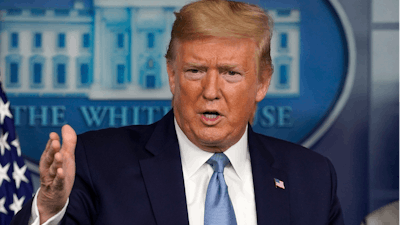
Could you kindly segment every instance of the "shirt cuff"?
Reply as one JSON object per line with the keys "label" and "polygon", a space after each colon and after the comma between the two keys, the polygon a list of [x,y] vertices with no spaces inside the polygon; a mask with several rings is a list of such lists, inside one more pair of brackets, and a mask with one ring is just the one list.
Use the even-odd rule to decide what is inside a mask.
{"label": "shirt cuff", "polygon": [[[37,198],[40,188],[37,191],[33,200],[31,211],[31,216],[28,224],[31,225],[40,225],[40,219],[37,204]],[[68,206],[69,202],[69,198],[68,198],[66,203],[60,212],[59,212],[55,215],[49,219],[44,223],[41,225],[58,225],[62,219],[65,214],[67,206]]]}

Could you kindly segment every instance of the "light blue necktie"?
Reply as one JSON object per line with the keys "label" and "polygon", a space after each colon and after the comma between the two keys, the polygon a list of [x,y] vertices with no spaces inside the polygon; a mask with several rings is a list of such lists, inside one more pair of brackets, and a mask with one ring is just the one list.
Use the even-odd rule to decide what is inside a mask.
{"label": "light blue necktie", "polygon": [[211,178],[208,186],[205,204],[204,225],[235,225],[237,224],[235,215],[233,207],[228,194],[228,188],[225,182],[224,175],[223,176],[224,167],[230,162],[226,155],[222,153],[216,153],[206,162],[211,165],[214,170],[214,172]]}

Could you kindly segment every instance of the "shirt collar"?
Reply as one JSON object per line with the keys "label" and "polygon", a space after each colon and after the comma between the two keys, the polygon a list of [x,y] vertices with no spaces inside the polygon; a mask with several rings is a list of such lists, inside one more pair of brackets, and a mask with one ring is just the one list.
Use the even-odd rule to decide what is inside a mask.
{"label": "shirt collar", "polygon": [[[190,141],[181,129],[174,118],[174,123],[179,145],[182,164],[184,174],[188,177],[191,177],[214,153],[209,152],[202,150]],[[246,126],[245,132],[239,141],[224,152],[230,161],[235,171],[242,181],[245,177],[245,162],[250,161],[250,157],[248,149],[248,127]]]}

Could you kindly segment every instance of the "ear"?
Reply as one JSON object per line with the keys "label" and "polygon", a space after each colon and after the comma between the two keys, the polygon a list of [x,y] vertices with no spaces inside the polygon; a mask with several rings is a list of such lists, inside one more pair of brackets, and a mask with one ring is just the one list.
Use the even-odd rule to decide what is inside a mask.
{"label": "ear", "polygon": [[169,81],[170,90],[173,96],[175,93],[175,79],[174,66],[174,62],[167,62],[167,70]]}
{"label": "ear", "polygon": [[263,78],[263,82],[258,82],[257,87],[256,101],[257,103],[263,100],[268,90],[270,83],[272,75],[273,74],[269,74],[269,71],[265,71],[261,72],[264,73],[261,75],[268,78],[264,79]]}

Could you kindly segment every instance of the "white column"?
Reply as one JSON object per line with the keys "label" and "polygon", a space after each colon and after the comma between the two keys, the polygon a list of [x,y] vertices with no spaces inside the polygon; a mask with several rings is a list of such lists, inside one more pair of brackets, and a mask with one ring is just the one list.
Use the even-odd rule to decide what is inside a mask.
{"label": "white column", "polygon": [[137,23],[137,17],[139,8],[133,7],[131,9],[130,27],[131,25],[131,44],[130,48],[131,60],[131,79],[132,87],[137,87],[138,85],[138,75],[139,71],[137,62],[138,58],[138,44]]}
{"label": "white column", "polygon": [[101,88],[101,84],[102,78],[101,74],[102,70],[101,63],[101,43],[102,45],[101,38],[101,21],[102,9],[100,8],[95,8],[94,25],[94,37],[89,37],[93,39],[92,44],[93,42],[93,84],[92,89],[97,90]]}

